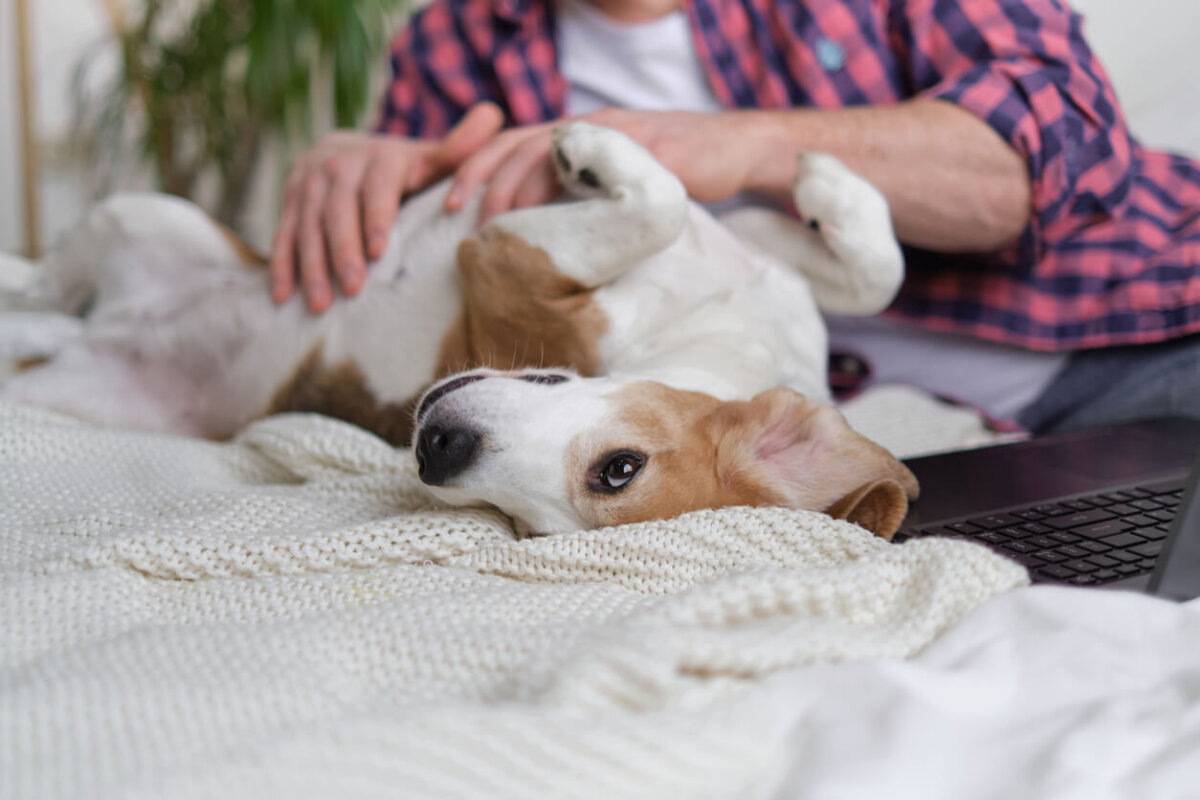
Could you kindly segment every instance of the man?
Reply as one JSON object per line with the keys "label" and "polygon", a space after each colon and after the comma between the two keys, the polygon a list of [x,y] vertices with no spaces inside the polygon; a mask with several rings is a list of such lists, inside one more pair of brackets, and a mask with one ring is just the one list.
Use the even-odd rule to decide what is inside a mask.
{"label": "man", "polygon": [[[909,249],[907,282],[885,321],[831,321],[833,347],[868,356],[878,380],[906,380],[1042,431],[1165,413],[1200,413],[1200,304],[1200,165],[1143,149],[1130,137],[1107,78],[1082,38],[1079,18],[1052,0],[436,0],[398,37],[380,135],[335,133],[302,158],[291,174],[270,270],[277,301],[290,296],[297,274],[314,312],[332,303],[331,274],[347,295],[361,288],[367,260],[378,255],[402,196],[454,172],[450,208],[485,186],[484,216],[550,199],[554,184],[546,153],[553,120],[578,113],[631,134],[681,177],[694,199],[716,203],[746,193],[786,199],[796,150],[830,151],[880,188],[891,202],[897,234]],[[847,361],[861,376],[865,362]]]}

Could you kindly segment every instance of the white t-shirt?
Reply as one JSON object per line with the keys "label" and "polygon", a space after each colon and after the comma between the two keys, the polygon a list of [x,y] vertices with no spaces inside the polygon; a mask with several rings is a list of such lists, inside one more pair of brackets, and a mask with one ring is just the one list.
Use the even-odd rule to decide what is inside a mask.
{"label": "white t-shirt", "polygon": [[560,0],[556,22],[559,66],[569,85],[566,106],[569,115],[585,114],[607,107],[653,110],[719,111],[723,108],[706,81],[701,63],[692,42],[690,26],[684,11],[675,11],[653,21],[629,24],[614,21],[583,0]]}
{"label": "white t-shirt", "polygon": [[[559,0],[557,24],[559,66],[569,85],[565,109],[572,115],[588,113],[606,107],[657,110],[717,111],[723,108],[709,85],[693,43],[689,22],[681,9],[652,21],[630,24],[615,22],[583,0]],[[1034,352],[959,335],[930,332],[912,324],[886,318],[837,317],[829,319],[831,350],[857,354],[872,366],[871,382],[907,384],[978,407],[993,417],[1011,418],[1040,395],[1066,362],[1066,354]]]}

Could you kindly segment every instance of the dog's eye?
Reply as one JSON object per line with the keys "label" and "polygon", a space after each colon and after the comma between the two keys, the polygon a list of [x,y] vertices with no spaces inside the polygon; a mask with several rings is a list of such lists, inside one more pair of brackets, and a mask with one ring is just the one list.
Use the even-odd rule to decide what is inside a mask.
{"label": "dog's eye", "polygon": [[556,384],[566,382],[569,378],[563,374],[543,373],[527,374],[519,376],[520,380],[532,383],[545,384]]}
{"label": "dog's eye", "polygon": [[643,466],[643,459],[636,454],[625,452],[613,456],[602,468],[599,473],[599,479],[602,486],[611,490],[618,490],[625,486],[633,479]]}

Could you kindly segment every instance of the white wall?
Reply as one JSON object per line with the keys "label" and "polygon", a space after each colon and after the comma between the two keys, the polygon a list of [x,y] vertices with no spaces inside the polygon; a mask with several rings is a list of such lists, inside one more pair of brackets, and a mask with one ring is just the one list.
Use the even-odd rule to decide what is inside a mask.
{"label": "white wall", "polygon": [[1135,134],[1147,145],[1184,152],[1200,158],[1200,0],[1070,0],[1071,5],[1085,17],[1085,31],[1092,46],[1106,67]]}
{"label": "white wall", "polygon": [[22,247],[22,220],[20,206],[21,179],[19,167],[18,132],[15,110],[17,106],[16,53],[16,41],[14,32],[12,0],[0,0],[0,251],[15,251]]}
{"label": "white wall", "polygon": [[[1136,134],[1147,143],[1200,155],[1200,0],[1071,0],[1087,18],[1087,34],[1109,70]],[[70,120],[68,88],[72,66],[107,32],[101,0],[29,0],[33,17],[39,127],[44,138],[53,140],[66,134]],[[22,247],[14,24],[14,0],[0,0],[0,250],[15,251]],[[77,172],[67,165],[45,167],[42,191],[43,241],[48,241],[79,218],[87,195]],[[263,244],[268,237],[274,213],[274,177],[269,174],[257,189],[250,215],[252,238]],[[266,173],[276,172],[268,163]]]}
{"label": "white wall", "polygon": [[[70,131],[72,111],[69,90],[73,71],[80,58],[104,43],[110,29],[102,0],[28,0],[32,19],[38,129],[45,144],[42,166],[42,244],[50,242],[76,222],[88,203],[90,193],[78,164],[62,163],[63,144]],[[17,251],[23,248],[23,234],[17,124],[17,77],[14,29],[14,0],[0,0],[0,251]],[[246,220],[246,230],[252,242],[264,247],[270,240],[277,211],[278,188],[283,170],[278,158],[266,152],[254,182]],[[376,80],[381,82],[387,61],[381,56]],[[149,184],[148,177],[138,176],[134,189]],[[142,0],[122,0],[126,6],[135,7]],[[110,52],[110,63],[115,63],[115,49]],[[373,118],[374,106],[372,102],[367,118]],[[320,132],[322,116],[315,115]]]}
{"label": "white wall", "polygon": [[[107,30],[100,0],[28,0],[34,61],[34,98],[39,136],[51,145],[64,139],[70,129],[71,113],[68,89],[74,65],[83,54],[103,41]],[[0,0],[0,249],[12,251],[22,249],[24,225],[21,202],[15,25],[15,0]],[[57,170],[52,162],[44,166],[41,193],[42,239],[45,243],[74,222],[82,211],[85,194],[78,172],[69,166]]]}

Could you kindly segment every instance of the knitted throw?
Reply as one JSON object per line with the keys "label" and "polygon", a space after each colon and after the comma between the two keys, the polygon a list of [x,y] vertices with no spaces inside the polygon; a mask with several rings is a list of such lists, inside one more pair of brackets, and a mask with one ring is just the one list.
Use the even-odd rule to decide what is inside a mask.
{"label": "knitted throw", "polygon": [[929,539],[895,546],[821,514],[772,509],[732,509],[695,513],[673,520],[517,541],[503,515],[487,510],[451,510],[431,505],[404,454],[352,426],[310,415],[279,416],[251,426],[231,444],[104,430],[31,408],[0,405],[0,798],[174,797],[747,797],[778,773],[778,742],[756,722],[755,703],[772,674],[820,661],[911,657],[983,600],[1028,581],[1022,568],[970,543]]}

